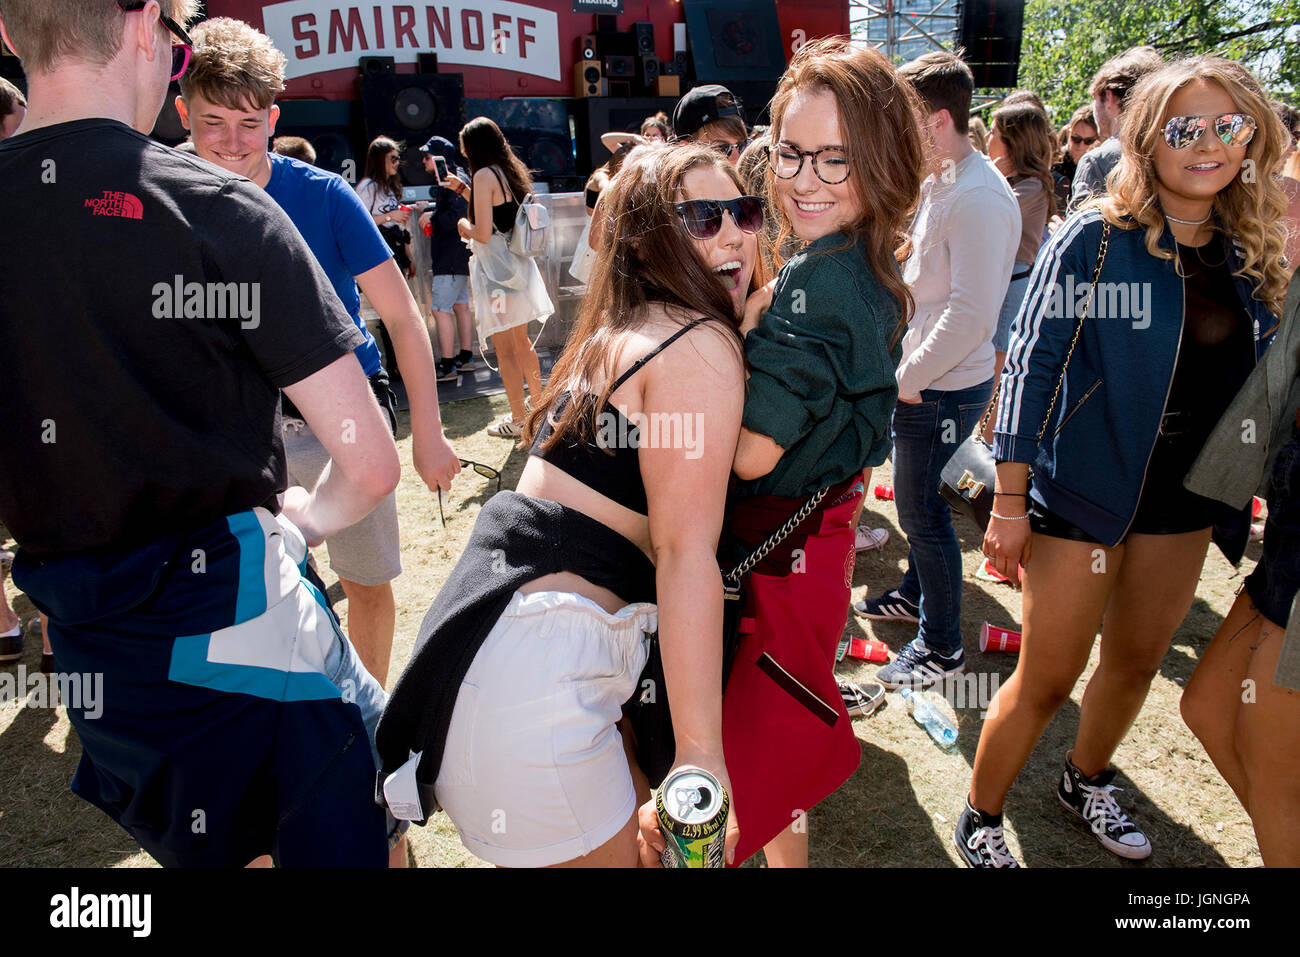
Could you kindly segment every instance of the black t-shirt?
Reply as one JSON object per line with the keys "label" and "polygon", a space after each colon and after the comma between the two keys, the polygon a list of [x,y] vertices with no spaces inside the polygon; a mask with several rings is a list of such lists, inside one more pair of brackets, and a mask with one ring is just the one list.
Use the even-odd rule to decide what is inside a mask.
{"label": "black t-shirt", "polygon": [[1187,491],[1181,484],[1207,439],[1256,364],[1252,321],[1236,290],[1222,236],[1217,236],[1201,248],[1178,244],[1179,261],[1184,276],[1185,304],[1181,343],[1160,432],[1149,463],[1145,485],[1134,527],[1204,527],[1217,520],[1224,509],[1210,500]]}
{"label": "black t-shirt", "polygon": [[4,342],[4,425],[0,432],[0,516],[22,548],[42,557],[125,548],[204,527],[222,517],[260,505],[272,508],[287,479],[278,412],[278,389],[304,379],[360,345],[362,338],[306,244],[285,214],[261,188],[199,159],[161,146],[117,121],[95,118],[51,126],[0,142],[0,341]]}

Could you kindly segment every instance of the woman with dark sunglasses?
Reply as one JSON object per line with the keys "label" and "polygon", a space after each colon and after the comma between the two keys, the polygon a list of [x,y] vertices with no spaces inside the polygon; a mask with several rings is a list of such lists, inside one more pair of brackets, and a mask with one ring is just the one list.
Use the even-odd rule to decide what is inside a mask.
{"label": "woman with dark sunglasses", "polygon": [[1073,180],[1079,159],[1101,141],[1093,111],[1092,103],[1077,108],[1063,132],[1058,156],[1051,170],[1054,181],[1054,191],[1059,209],[1063,210],[1067,208]]}
{"label": "woman with dark sunglasses", "polygon": [[[531,452],[516,491],[499,493],[480,511],[469,544],[425,619],[412,660],[396,686],[377,733],[390,805],[398,813],[403,793],[419,796],[401,812],[415,820],[443,806],[473,854],[502,866],[635,866],[638,858],[636,809],[649,799],[648,786],[621,734],[622,706],[638,693],[653,632],[657,632],[676,743],[675,764],[702,766],[730,788],[722,743],[722,581],[716,553],[744,397],[743,353],[738,328],[747,296],[763,277],[755,243],[763,219],[757,199],[743,196],[736,173],[719,153],[697,146],[643,146],[633,151],[601,197],[600,248],[577,324],[524,430]],[[732,818],[728,846],[738,833]]]}
{"label": "woman with dark sunglasses", "polygon": [[1056,794],[1071,817],[1087,826],[1106,849],[1127,860],[1149,857],[1152,843],[1116,802],[1112,759],[1138,714],[1172,637],[1191,605],[1211,538],[1235,564],[1244,552],[1250,515],[1186,490],[1182,480],[1236,393],[1272,340],[1288,277],[1282,265],[1282,195],[1269,176],[1282,150],[1283,133],[1253,75],[1226,59],[1196,57],[1167,65],[1140,81],[1127,97],[1121,161],[1109,179],[1110,196],[1090,202],[1058,228],[1037,261],[1004,368],[995,428],[996,495],[983,549],[1001,574],[1023,580],[1023,639],[1016,671],[997,693],[977,747],[971,790],[953,838],[971,867],[1019,866],[1005,843],[1001,815],[1006,794],[1048,724],[1088,664],[1099,626],[1103,632],[1100,661],[1084,692],[1074,748],[1065,754]]}
{"label": "woman with dark sunglasses", "polygon": [[[773,288],[751,298],[743,328],[751,373],[734,468],[739,482],[727,516],[726,564],[741,560],[793,517],[800,516],[792,533],[755,565],[748,578],[741,633],[723,703],[723,740],[741,830],[737,862],[764,848],[769,866],[807,866],[808,856],[807,812],[840,785],[858,765],[860,750],[832,670],[835,650],[847,617],[854,560],[854,529],[863,494],[863,469],[882,463],[890,447],[889,422],[897,395],[895,376],[910,299],[897,267],[905,219],[919,197],[923,156],[915,95],[882,55],[833,39],[808,43],[796,54],[773,99],[769,177],[784,236],[796,236],[799,251],[784,264]],[[652,847],[663,841],[643,813],[642,822]]]}

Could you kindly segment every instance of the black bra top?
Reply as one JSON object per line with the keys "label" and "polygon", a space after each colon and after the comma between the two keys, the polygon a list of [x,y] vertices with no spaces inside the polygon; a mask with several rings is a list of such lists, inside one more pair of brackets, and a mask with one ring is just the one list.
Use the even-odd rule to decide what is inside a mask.
{"label": "black bra top", "polygon": [[[529,453],[551,463],[562,471],[608,498],[639,514],[648,514],[648,504],[637,453],[640,435],[639,428],[607,401],[596,423],[596,441],[584,443],[559,442],[544,452],[541,445],[553,434],[553,420],[559,417],[572,399],[572,393],[564,391],[537,431]],[[638,360],[616,380],[610,391],[611,395],[648,362],[685,333],[709,319],[702,317],[685,326]]]}
{"label": "black bra top", "polygon": [[504,196],[509,197],[506,201],[493,207],[493,223],[496,231],[503,233],[510,233],[514,226],[519,206],[518,202],[513,199],[509,186],[496,168],[490,167],[501,185]]}

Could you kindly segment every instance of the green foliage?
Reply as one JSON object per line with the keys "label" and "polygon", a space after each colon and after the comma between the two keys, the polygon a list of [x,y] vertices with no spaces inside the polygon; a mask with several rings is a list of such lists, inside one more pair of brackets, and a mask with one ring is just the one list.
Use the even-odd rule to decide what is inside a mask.
{"label": "green foliage", "polygon": [[1104,61],[1127,48],[1146,43],[1154,44],[1166,57],[1208,53],[1239,60],[1251,68],[1270,92],[1291,101],[1300,95],[1300,27],[1300,0],[1027,0],[1018,86],[1039,92],[1058,124],[1066,121],[1074,109],[1089,100],[1088,88],[1093,74]]}

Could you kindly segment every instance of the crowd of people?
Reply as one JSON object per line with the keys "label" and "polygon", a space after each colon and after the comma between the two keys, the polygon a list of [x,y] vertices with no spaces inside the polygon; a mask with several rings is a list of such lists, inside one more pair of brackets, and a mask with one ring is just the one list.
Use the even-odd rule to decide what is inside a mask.
{"label": "crowd of people", "polygon": [[[516,246],[535,184],[497,125],[483,116],[420,149],[436,188],[415,210],[402,202],[399,143],[375,139],[356,187],[319,168],[305,139],[274,136],[287,60],[261,32],[226,17],[187,30],[195,0],[0,0],[4,40],[24,61],[27,96],[0,81],[4,288],[0,329],[25,345],[10,359],[14,387],[0,458],[26,467],[0,478],[0,517],[17,543],[12,578],[42,614],[51,669],[104,676],[103,713],[67,706],[83,750],[72,790],[108,813],[164,866],[404,866],[406,827],[445,810],[471,853],[498,866],[657,866],[664,841],[651,792],[672,767],[704,768],[730,793],[726,862],[808,865],[807,813],[852,775],[861,757],[834,658],[849,615],[917,625],[916,637],[874,676],[885,688],[921,691],[966,669],[961,548],[942,483],[958,447],[983,439],[990,497],[981,576],[1023,588],[1023,635],[1017,667],[988,709],[967,794],[954,794],[954,847],[971,867],[1016,867],[1001,820],[1010,787],[1103,639],[1055,789],[1060,802],[1112,854],[1146,859],[1152,842],[1117,800],[1113,760],[1191,603],[1211,541],[1236,565],[1247,550],[1255,492],[1268,489],[1261,555],[1182,695],[1183,717],[1250,816],[1265,864],[1300,866],[1300,534],[1300,285],[1290,281],[1300,238],[1299,113],[1270,99],[1246,67],[1207,55],[1167,61],[1145,46],[1107,60],[1063,126],[1025,89],[974,115],[974,76],[958,54],[936,50],[900,67],[839,37],[810,41],[791,58],[762,127],[747,127],[741,102],[719,85],[692,88],[672,111],[603,138],[612,153],[585,186],[589,218],[571,268],[586,288],[576,325],[545,382],[527,327],[555,311],[535,260]],[[489,428],[529,452],[518,484],[487,501],[388,695],[400,558],[394,371],[407,387],[414,466],[430,491],[447,490],[464,465],[442,431],[437,386],[474,367],[474,343],[495,355],[511,411]],[[861,522],[872,470],[887,460],[908,555],[901,583],[852,603],[854,554],[883,546],[888,532]],[[174,79],[187,148],[171,150],[146,136]],[[308,555],[323,542],[348,601],[346,635]],[[6,599],[0,609],[0,662],[21,657],[23,630]],[[427,241],[430,329],[410,282]],[[196,307],[159,311],[173,283],[200,290]],[[361,315],[364,294],[391,342],[382,353]],[[50,283],[49,248],[82,265]],[[214,288],[256,308],[213,311]]]}

